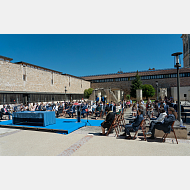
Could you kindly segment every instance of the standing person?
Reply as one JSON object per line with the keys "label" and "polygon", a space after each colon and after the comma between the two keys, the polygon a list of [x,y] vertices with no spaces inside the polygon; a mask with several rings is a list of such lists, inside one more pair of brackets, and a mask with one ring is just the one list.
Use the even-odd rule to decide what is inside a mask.
{"label": "standing person", "polygon": [[163,102],[164,108],[165,110],[168,115],[168,110],[169,106],[165,101]]}
{"label": "standing person", "polygon": [[85,118],[84,114],[86,113],[87,115],[87,106],[85,102],[81,105],[81,111],[82,109],[81,114],[82,116],[83,114],[83,118]]}
{"label": "standing person", "polygon": [[124,103],[123,102],[125,101],[120,101],[120,104],[121,108],[120,108],[122,113],[123,113],[124,107]]}
{"label": "standing person", "polygon": [[96,121],[98,118],[98,114],[102,113],[101,112],[101,107],[99,102],[98,105],[97,105],[95,114],[96,118],[95,117]]}
{"label": "standing person", "polygon": [[93,102],[92,109],[92,116],[94,113],[96,108],[96,104],[94,103]]}
{"label": "standing person", "polygon": [[133,103],[132,102],[131,98],[129,101],[130,101],[130,107],[131,107]]}
{"label": "standing person", "polygon": [[116,114],[120,114],[121,110],[121,105],[122,104],[118,103],[116,105]]}
{"label": "standing person", "polygon": [[100,97],[96,96],[96,106],[99,102],[99,98]]}
{"label": "standing person", "polygon": [[113,110],[112,112],[110,107],[106,107],[106,111],[109,113],[106,115],[106,117],[105,121],[101,123],[101,127],[102,131],[101,135],[106,135],[105,132],[105,127],[106,129],[107,127],[108,131],[115,118],[115,113],[114,115]]}
{"label": "standing person", "polygon": [[105,105],[105,100],[104,96],[101,95],[101,100]]}
{"label": "standing person", "polygon": [[103,118],[105,111],[105,106],[103,102],[101,101],[100,103],[102,115],[100,116]]}
{"label": "standing person", "polygon": [[109,103],[108,102],[105,106],[105,111],[107,116],[107,111],[108,109],[106,108],[110,107]]}

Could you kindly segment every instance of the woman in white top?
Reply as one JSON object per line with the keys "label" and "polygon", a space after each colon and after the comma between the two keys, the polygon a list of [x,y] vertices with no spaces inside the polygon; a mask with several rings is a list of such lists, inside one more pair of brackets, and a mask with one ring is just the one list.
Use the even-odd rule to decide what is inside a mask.
{"label": "woman in white top", "polygon": [[152,117],[151,120],[152,120],[156,123],[158,122],[162,122],[167,114],[165,110],[163,109],[165,108],[160,108],[160,113],[159,117],[153,120],[153,119]]}
{"label": "woman in white top", "polygon": [[121,111],[121,107],[120,103],[117,103],[116,108],[116,113],[119,113],[120,109]]}
{"label": "woman in white top", "polygon": [[158,123],[162,123],[164,120],[164,119],[166,116],[167,115],[164,109],[165,108],[160,108],[160,114],[158,118],[156,120],[156,118],[153,120],[152,121],[153,118],[150,119],[152,120],[150,124],[150,128],[148,129],[154,128],[152,127]]}

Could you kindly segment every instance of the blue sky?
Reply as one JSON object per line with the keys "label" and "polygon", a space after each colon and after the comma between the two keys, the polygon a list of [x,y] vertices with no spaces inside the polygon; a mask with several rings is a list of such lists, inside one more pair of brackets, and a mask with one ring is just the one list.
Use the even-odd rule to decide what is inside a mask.
{"label": "blue sky", "polygon": [[[0,34],[0,55],[13,58],[13,62],[23,61],[29,63],[40,66],[77,76],[93,75],[100,74],[117,73],[120,69],[124,72],[147,70],[150,68],[160,69],[169,68],[173,68],[173,57],[170,55],[175,52],[183,52],[183,45],[181,37],[181,34]],[[183,64],[183,55],[181,55],[181,60]]]}

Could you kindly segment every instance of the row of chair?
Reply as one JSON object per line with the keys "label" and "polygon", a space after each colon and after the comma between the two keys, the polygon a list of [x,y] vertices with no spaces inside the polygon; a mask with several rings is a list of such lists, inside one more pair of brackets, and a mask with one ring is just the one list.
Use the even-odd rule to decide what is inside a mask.
{"label": "row of chair", "polygon": [[[125,126],[124,114],[123,113],[119,113],[121,114],[115,116],[115,118],[110,127],[106,135],[107,137],[111,130],[112,131],[114,128],[117,138],[119,134],[119,132],[123,131],[122,130],[122,127],[126,127]],[[134,140],[139,130],[142,130],[145,142],[147,140],[146,137],[145,133],[146,129],[145,123],[145,119],[143,119],[140,124],[137,130],[134,135],[133,140]],[[171,126],[171,132],[173,132],[177,143],[178,145],[178,142],[174,128],[174,125],[175,121],[174,121]],[[162,137],[162,141],[165,142],[166,137],[167,139],[168,133],[164,133],[164,136]]]}

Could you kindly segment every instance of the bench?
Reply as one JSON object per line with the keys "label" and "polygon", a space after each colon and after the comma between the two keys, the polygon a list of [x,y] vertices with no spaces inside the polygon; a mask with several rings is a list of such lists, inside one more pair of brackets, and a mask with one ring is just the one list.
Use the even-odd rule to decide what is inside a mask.
{"label": "bench", "polygon": [[184,117],[184,122],[186,122],[187,114],[190,113],[190,112],[181,112],[181,116],[183,117],[184,115],[185,119]]}

